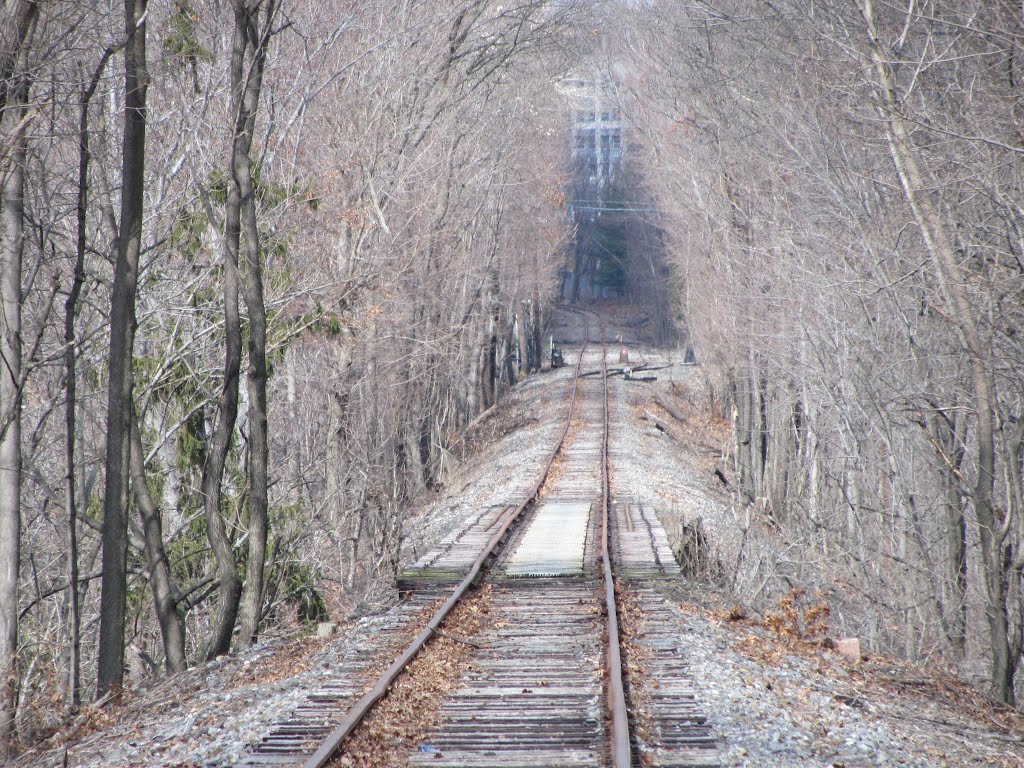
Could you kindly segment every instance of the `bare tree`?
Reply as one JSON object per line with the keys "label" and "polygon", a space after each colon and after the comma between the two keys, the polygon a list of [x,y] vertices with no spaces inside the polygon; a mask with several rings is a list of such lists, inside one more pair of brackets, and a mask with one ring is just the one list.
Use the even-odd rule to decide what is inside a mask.
{"label": "bare tree", "polygon": [[0,152],[0,281],[0,755],[10,755],[14,749],[16,708],[18,684],[18,621],[21,530],[21,406],[24,383],[22,360],[22,264],[24,245],[24,199],[27,144],[25,133],[29,116],[27,105],[29,85],[26,57],[38,11],[34,2],[5,3],[5,12],[13,24],[0,47],[0,140],[4,142]]}
{"label": "bare tree", "polygon": [[861,7],[867,31],[871,56],[880,93],[879,110],[886,126],[889,149],[903,189],[934,265],[943,292],[956,311],[952,316],[970,366],[976,424],[976,474],[972,497],[980,537],[986,588],[990,605],[987,612],[991,634],[992,663],[991,674],[994,693],[999,700],[1013,703],[1013,663],[1011,659],[1006,608],[1006,566],[1003,549],[1006,534],[994,508],[995,460],[995,402],[989,358],[975,320],[977,311],[968,299],[964,286],[966,281],[944,216],[933,202],[929,190],[934,186],[925,177],[917,158],[889,59],[883,51],[876,22],[873,1],[865,0]]}
{"label": "bare tree", "polygon": [[[621,71],[647,187],[658,201],[660,224],[676,251],[687,323],[722,415],[732,416],[734,439],[729,454],[740,499],[781,524],[803,552],[803,574],[828,582],[811,564],[824,556],[859,593],[831,588],[851,626],[872,643],[914,657],[935,646],[959,662],[988,661],[994,695],[1012,702],[1016,663],[1022,643],[1019,443],[1020,347],[1007,325],[1019,318],[1019,304],[1006,293],[1021,285],[1020,210],[1010,200],[1019,188],[1019,9],[1005,3],[844,4],[820,0],[740,9],[738,5],[688,6],[654,3],[625,19]],[[734,550],[739,589],[746,578],[742,550]],[[761,598],[772,582],[757,581]]]}
{"label": "bare tree", "polygon": [[[18,586],[20,554],[21,436],[22,357],[21,330],[24,171],[26,148],[24,137],[14,134],[14,150],[4,165],[2,195],[3,261],[0,283],[3,324],[0,330],[0,400],[5,422],[0,445],[0,597],[0,698],[0,745],[9,752],[13,735],[17,684]],[[15,115],[21,119],[26,115],[24,86],[14,90]]]}
{"label": "bare tree", "polygon": [[[241,218],[244,246],[243,296],[247,311],[248,328],[247,347],[248,359],[247,374],[249,429],[247,472],[248,494],[248,555],[240,609],[241,643],[247,647],[256,641],[263,611],[264,568],[268,535],[268,468],[269,454],[267,386],[267,318],[261,262],[262,251],[258,223],[256,190],[252,174],[251,152],[255,122],[261,94],[268,47],[274,30],[277,4],[274,0],[234,0],[235,32],[231,71],[232,97],[235,115],[234,139],[230,163],[231,179],[241,206]],[[260,24],[261,7],[264,18]]]}
{"label": "bare tree", "polygon": [[103,529],[103,565],[97,693],[119,692],[123,684],[124,670],[128,493],[130,477],[131,425],[134,381],[132,367],[136,323],[135,310],[142,232],[146,145],[146,94],[148,83],[146,52],[146,0],[125,0],[125,99],[120,222],[111,303],[106,462]]}

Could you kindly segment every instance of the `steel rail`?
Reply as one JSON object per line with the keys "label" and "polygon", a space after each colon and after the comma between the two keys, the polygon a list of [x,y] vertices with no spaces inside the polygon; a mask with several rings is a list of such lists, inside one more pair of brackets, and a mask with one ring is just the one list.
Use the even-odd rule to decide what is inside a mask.
{"label": "steel rail", "polygon": [[[385,695],[392,684],[422,649],[449,613],[467,593],[486,562],[511,526],[532,503],[539,497],[541,489],[569,432],[575,407],[583,357],[589,343],[590,322],[585,313],[572,309],[584,315],[584,335],[578,360],[575,367],[567,418],[565,427],[556,445],[548,457],[544,470],[534,488],[531,496],[521,503],[513,514],[491,538],[483,551],[476,559],[467,575],[460,583],[452,594],[433,616],[424,628],[378,679],[374,686],[357,701],[339,724],[326,738],[312,755],[304,761],[303,768],[323,768],[334,756],[378,701]],[[605,412],[607,420],[607,384],[606,380]]]}
{"label": "steel rail", "polygon": [[[613,768],[631,768],[631,742],[623,677],[614,577],[611,564],[609,530],[609,508],[610,490],[608,461],[609,455],[609,386],[607,372],[607,354],[602,357],[602,367],[604,384],[603,401],[603,426],[601,468],[602,490],[602,530],[601,553],[607,620],[607,662],[608,674],[607,705],[611,718],[611,752]],[[606,345],[601,345],[606,353]]]}

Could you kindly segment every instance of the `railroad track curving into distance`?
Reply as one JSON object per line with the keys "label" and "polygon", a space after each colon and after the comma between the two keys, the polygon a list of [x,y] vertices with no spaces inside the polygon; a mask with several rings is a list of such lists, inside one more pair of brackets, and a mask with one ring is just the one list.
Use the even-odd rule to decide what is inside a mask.
{"label": "railroad track curving into distance", "polygon": [[[492,586],[493,612],[505,618],[484,631],[469,669],[441,706],[438,725],[421,739],[429,748],[409,755],[411,765],[452,766],[552,766],[596,765],[623,768],[634,765],[716,766],[715,742],[695,702],[668,608],[656,590],[642,583],[629,587],[631,605],[645,615],[643,674],[635,663],[632,673],[657,676],[656,685],[630,684],[620,626],[616,570],[635,580],[678,575],[678,569],[656,516],[643,505],[612,498],[609,477],[609,389],[603,321],[595,312],[562,306],[583,321],[583,339],[574,369],[564,427],[526,499],[480,511],[400,575],[398,586],[409,594],[404,615],[396,619],[394,629],[413,615],[429,614],[420,631],[370,687],[353,681],[310,694],[307,701],[265,735],[239,763],[245,766],[321,768],[330,764],[363,721],[435,635],[444,635],[445,618],[484,582]],[[629,693],[643,691],[643,735],[634,732]],[[595,366],[602,375],[582,377],[584,365]],[[354,668],[367,667],[368,659],[354,659]],[[440,602],[432,612],[425,607]]]}

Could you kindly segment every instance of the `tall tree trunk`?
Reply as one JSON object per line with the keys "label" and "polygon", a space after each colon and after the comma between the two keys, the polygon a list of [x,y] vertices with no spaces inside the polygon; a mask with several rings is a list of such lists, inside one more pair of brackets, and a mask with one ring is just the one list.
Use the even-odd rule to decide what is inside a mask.
{"label": "tall tree trunk", "polygon": [[966,654],[967,604],[967,537],[966,522],[961,501],[960,482],[958,478],[963,460],[965,437],[962,433],[962,419],[955,408],[950,408],[950,416],[936,409],[928,418],[927,426],[937,449],[942,474],[941,485],[941,496],[946,519],[946,553],[944,587],[944,630],[958,660],[963,660]]}
{"label": "tall tree trunk", "polygon": [[[27,151],[24,133],[19,131],[8,163],[2,168],[3,178],[0,223],[2,227],[0,278],[0,419],[5,427],[0,433],[0,755],[10,756],[14,749],[18,679],[17,658],[18,628],[18,587],[20,568],[21,420],[22,362],[21,334],[24,180],[24,167]],[[13,111],[19,117],[24,114],[24,87],[16,97],[19,108]]]}
{"label": "tall tree trunk", "polygon": [[88,175],[91,153],[89,145],[89,105],[107,62],[114,50],[107,48],[94,72],[89,85],[82,91],[79,102],[79,169],[76,214],[76,249],[73,279],[64,307],[65,411],[64,416],[65,438],[65,511],[68,527],[68,633],[66,706],[73,711],[80,706],[81,669],[80,652],[81,621],[79,593],[79,576],[75,440],[76,435],[77,377],[76,320],[78,304],[85,281],[85,258],[87,243]]}
{"label": "tall tree trunk", "polygon": [[521,301],[517,303],[515,316],[516,320],[517,340],[519,353],[518,358],[518,368],[517,375],[524,376],[530,371],[530,355],[527,332],[528,310],[526,307],[526,302]]}
{"label": "tall tree trunk", "polygon": [[64,416],[65,438],[65,511],[68,527],[68,661],[66,702],[69,709],[77,709],[80,704],[80,614],[78,583],[79,570],[78,564],[75,435],[76,431],[76,413],[77,358],[75,324],[77,306],[85,280],[84,265],[87,236],[88,166],[90,158],[88,130],[88,97],[84,92],[79,105],[79,174],[78,183],[76,256],[72,285],[65,302],[64,311],[65,409]]}
{"label": "tall tree trunk", "polygon": [[737,464],[740,490],[750,503],[763,495],[763,485],[766,454],[766,419],[762,380],[751,355],[749,365],[743,367],[736,373],[735,386],[736,409],[734,430],[736,435]]}
{"label": "tall tree trunk", "polygon": [[122,183],[120,221],[111,305],[106,458],[105,471],[102,572],[97,687],[97,696],[122,689],[124,673],[127,546],[127,519],[131,408],[133,392],[132,358],[136,323],[135,309],[142,233],[146,119],[146,94],[148,83],[146,56],[146,24],[147,0],[125,0],[125,122],[122,152]]}
{"label": "tall tree trunk", "polygon": [[532,370],[539,371],[543,368],[543,352],[541,310],[540,294],[539,288],[535,286],[531,306],[531,310],[532,350],[533,354],[532,361]]}
{"label": "tall tree trunk", "polygon": [[167,673],[173,674],[187,669],[184,618],[178,610],[178,595],[164,547],[160,511],[154,501],[146,483],[145,470],[145,455],[134,407],[131,425],[131,469],[132,483],[143,526],[144,547],[149,569],[149,577],[155,609],[161,629]]}
{"label": "tall tree trunk", "polygon": [[236,185],[228,184],[225,214],[224,261],[224,304],[225,350],[224,378],[219,398],[213,431],[208,447],[201,480],[207,534],[217,565],[219,606],[206,647],[206,658],[210,660],[229,651],[238,611],[241,587],[234,551],[222,515],[222,481],[237,419],[242,342],[240,329],[238,255],[240,235],[240,202]]}
{"label": "tall tree trunk", "polygon": [[[266,312],[264,304],[256,201],[250,153],[275,2],[268,3],[265,30],[258,30],[259,3],[233,0],[235,24],[231,64],[232,101],[234,118],[226,215],[225,260],[225,302],[226,342],[225,386],[219,404],[217,425],[203,480],[209,535],[218,563],[221,602],[219,616],[207,650],[208,659],[228,651],[236,619],[241,618],[241,643],[249,646],[256,638],[262,609],[264,560],[267,537],[267,477],[268,449],[267,418]],[[223,471],[237,414],[241,350],[238,310],[238,295],[240,281],[249,320],[247,382],[249,409],[249,454],[247,464],[249,519],[248,553],[244,591],[237,572],[233,549],[226,535],[219,511]],[[244,233],[244,279],[240,280],[239,265]],[[250,50],[253,57],[247,72],[245,59]]]}
{"label": "tall tree trunk", "polygon": [[343,585],[348,585],[345,551],[350,544],[345,536],[347,515],[345,501],[344,463],[345,447],[345,424],[347,416],[348,392],[333,391],[328,394],[329,406],[328,439],[326,449],[327,464],[325,468],[326,492],[331,530],[336,531],[342,546],[339,552],[339,568]]}
{"label": "tall tree trunk", "polygon": [[496,403],[498,395],[498,380],[501,375],[498,354],[499,342],[498,335],[499,331],[500,309],[498,305],[497,274],[493,271],[489,274],[487,287],[483,304],[486,314],[486,335],[482,350],[483,357],[480,378],[480,388],[479,409],[483,411]]}
{"label": "tall tree trunk", "polygon": [[[212,623],[211,634],[206,644],[205,659],[211,660],[229,651],[237,616],[241,587],[234,551],[222,514],[222,480],[237,417],[241,340],[238,311],[238,288],[237,265],[226,255],[224,276],[225,316],[225,375],[218,403],[214,428],[203,469],[201,483],[207,534],[217,564],[218,594],[217,613]],[[226,241],[230,240],[230,217]]]}
{"label": "tall tree trunk", "polygon": [[30,43],[38,11],[37,3],[26,0],[6,0],[4,9],[9,28],[0,55],[0,139],[11,150],[8,157],[0,156],[0,757],[11,757],[15,751],[18,680],[17,652],[18,638],[18,586],[20,571],[21,418],[22,370],[22,264],[24,244],[24,192],[27,143],[24,130],[28,119],[27,106],[29,83],[23,73],[25,69],[24,55]]}
{"label": "tall tree trunk", "polygon": [[[232,87],[236,121],[231,162],[233,183],[237,186],[241,205],[244,249],[243,295],[248,315],[247,378],[249,415],[248,478],[248,554],[245,579],[240,608],[240,640],[243,646],[251,645],[257,639],[263,600],[263,583],[268,526],[268,460],[269,456],[266,345],[267,321],[260,259],[261,247],[257,216],[255,188],[251,170],[251,151],[256,114],[260,99],[265,59],[271,33],[275,7],[275,0],[267,0],[264,29],[259,28],[259,10],[262,0],[233,0],[235,16],[235,33],[232,60]],[[249,70],[244,67],[247,48],[252,55]]]}
{"label": "tall tree trunk", "polygon": [[473,322],[474,333],[466,353],[465,402],[462,417],[463,421],[468,423],[486,407],[480,404],[483,393],[484,353],[487,338],[486,317],[482,316],[479,322]]}
{"label": "tall tree trunk", "polygon": [[1015,673],[1020,663],[1022,650],[1024,646],[1024,581],[1022,577],[1024,569],[1024,520],[1021,513],[1024,512],[1024,484],[1022,484],[1022,467],[1024,467],[1024,422],[1018,413],[1012,430],[1006,430],[1009,434],[1005,443],[1008,484],[1010,488],[1008,495],[1009,508],[1007,514],[1015,523],[1016,546],[1010,558],[1011,586],[1008,597],[1012,628],[1009,641],[1013,672]]}
{"label": "tall tree trunk", "polygon": [[889,149],[905,194],[938,275],[942,291],[955,308],[954,323],[970,365],[976,425],[976,478],[973,490],[973,503],[981,546],[982,564],[988,601],[986,612],[989,625],[991,658],[990,677],[994,695],[1001,701],[1013,704],[1013,666],[1010,656],[1009,630],[1006,600],[1006,566],[1003,555],[1003,521],[999,520],[994,505],[995,457],[995,394],[987,357],[975,318],[976,312],[964,290],[965,280],[945,219],[932,200],[924,174],[918,163],[909,128],[897,95],[893,73],[878,39],[872,0],[863,0],[862,8],[881,97],[880,112],[886,126]]}

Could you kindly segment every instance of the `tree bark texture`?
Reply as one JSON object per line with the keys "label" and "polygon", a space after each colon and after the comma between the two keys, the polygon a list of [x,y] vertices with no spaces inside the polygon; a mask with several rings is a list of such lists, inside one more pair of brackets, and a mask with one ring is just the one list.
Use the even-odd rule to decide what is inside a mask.
{"label": "tree bark texture", "polygon": [[161,515],[146,484],[145,465],[145,455],[137,420],[133,415],[131,425],[131,479],[137,504],[142,521],[145,553],[149,569],[149,581],[163,642],[167,674],[174,674],[187,668],[184,617],[178,610],[178,594],[164,546]]}
{"label": "tree bark texture", "polygon": [[949,415],[937,411],[929,417],[927,426],[942,460],[949,468],[943,475],[942,488],[946,518],[945,594],[943,618],[944,630],[958,660],[965,658],[967,647],[967,580],[968,576],[967,557],[967,526],[962,503],[960,484],[957,476],[961,471],[964,455],[965,440],[963,419],[954,408]]}
{"label": "tree bark texture", "polygon": [[[22,277],[24,198],[24,166],[26,158],[26,143],[23,134],[17,136],[9,164],[4,169],[0,218],[2,225],[0,280],[0,414],[4,414],[6,427],[0,435],[0,755],[10,755],[13,751],[18,680],[17,654],[18,634],[18,588],[20,564],[21,518],[20,512],[21,478],[22,294],[21,281]],[[23,102],[24,88],[15,101]],[[20,102],[15,114],[24,113]]]}
{"label": "tree bark texture", "polygon": [[130,429],[133,391],[132,361],[136,321],[135,310],[142,231],[146,132],[146,95],[148,83],[146,56],[146,22],[147,0],[125,0],[125,120],[122,150],[122,181],[120,221],[111,304],[107,428],[104,495],[103,543],[97,696],[118,691],[123,686],[124,668],[127,548],[127,515],[129,476]]}
{"label": "tree bark texture", "polygon": [[76,240],[75,261],[72,284],[64,305],[64,351],[65,373],[64,435],[65,443],[65,511],[68,527],[68,633],[66,705],[73,711],[80,705],[81,667],[81,615],[78,583],[79,577],[78,513],[76,487],[76,460],[77,354],[76,321],[79,302],[86,277],[87,225],[89,166],[91,160],[89,118],[89,106],[113,49],[107,48],[94,72],[89,85],[82,90],[79,102],[79,159],[76,213]]}
{"label": "tree bark texture", "polygon": [[20,62],[28,46],[38,15],[38,3],[34,0],[4,0],[4,16],[6,20],[7,32],[14,32],[11,36],[5,39],[5,44],[0,50],[0,112],[6,113],[8,105],[12,99],[17,103],[20,99],[20,91],[23,85],[19,76]]}
{"label": "tree bark texture", "polygon": [[27,145],[24,131],[27,114],[29,82],[24,73],[26,52],[30,44],[38,12],[36,3],[23,0],[8,0],[3,5],[11,36],[0,52],[0,141],[10,148],[7,158],[0,150],[0,757],[12,756],[15,747],[18,680],[18,589],[21,549],[21,401],[23,382],[22,359],[22,266],[24,246],[24,204]]}
{"label": "tree bark texture", "polygon": [[78,585],[78,521],[76,491],[76,469],[75,446],[76,424],[75,409],[76,399],[77,355],[75,325],[77,306],[85,279],[84,265],[87,242],[88,169],[90,158],[88,128],[88,106],[90,94],[83,93],[79,106],[79,170],[76,218],[76,256],[72,285],[65,302],[64,316],[65,402],[64,408],[65,446],[65,512],[68,524],[68,577],[69,591],[68,614],[68,668],[67,703],[70,708],[77,708],[80,703],[80,611]]}
{"label": "tree bark texture", "polygon": [[241,586],[232,542],[225,525],[222,509],[222,485],[225,467],[231,447],[238,410],[242,339],[240,325],[238,255],[240,235],[240,203],[236,184],[229,184],[226,199],[223,276],[225,351],[224,375],[211,436],[208,443],[201,484],[208,539],[215,557],[218,582],[218,606],[204,654],[208,660],[228,652],[237,617]]}
{"label": "tree bark texture", "polygon": [[516,308],[516,325],[518,349],[518,376],[526,376],[530,369],[530,354],[527,325],[528,321],[528,312],[525,308],[526,302],[519,302]]}
{"label": "tree bark texture", "polygon": [[533,360],[532,362],[533,370],[540,371],[543,366],[543,344],[542,337],[543,333],[542,324],[541,299],[539,287],[535,287],[532,297],[531,306],[531,320]]}
{"label": "tree bark texture", "polygon": [[[259,26],[260,1],[234,0],[235,30],[232,58],[232,91],[236,117],[231,165],[232,184],[236,186],[241,208],[243,268],[242,287],[248,318],[247,356],[247,380],[249,415],[249,435],[247,473],[248,526],[249,530],[246,572],[240,607],[240,642],[244,647],[256,641],[262,612],[264,571],[268,528],[268,464],[269,456],[266,347],[267,323],[261,263],[261,247],[257,216],[255,183],[252,174],[251,148],[275,6],[274,0],[266,2],[264,29]],[[248,51],[250,67],[245,66]]]}
{"label": "tree bark texture", "polygon": [[753,502],[764,495],[763,490],[766,454],[766,418],[763,385],[759,372],[752,359],[749,367],[744,366],[736,372],[734,390],[736,413],[735,423],[737,462],[740,488],[748,501]]}

